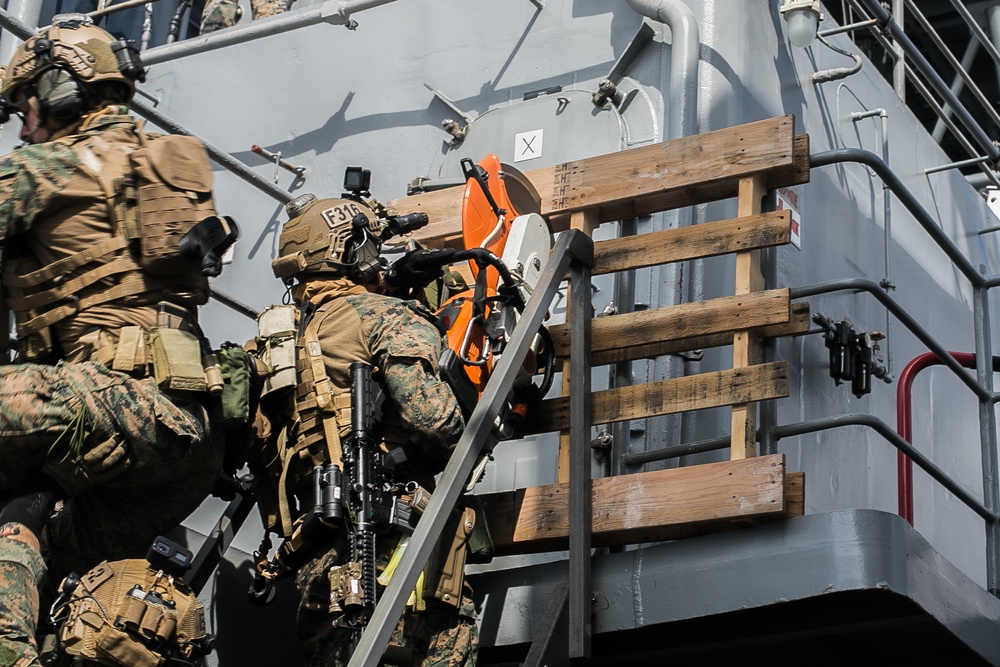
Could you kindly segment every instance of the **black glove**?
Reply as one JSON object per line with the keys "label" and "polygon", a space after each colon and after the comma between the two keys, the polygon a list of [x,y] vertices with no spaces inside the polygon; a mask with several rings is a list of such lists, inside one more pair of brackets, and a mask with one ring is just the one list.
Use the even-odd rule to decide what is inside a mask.
{"label": "black glove", "polygon": [[451,247],[437,250],[419,249],[409,251],[402,257],[391,264],[385,275],[386,282],[394,289],[414,289],[424,287],[443,275],[443,267],[449,264],[456,251]]}
{"label": "black glove", "polygon": [[18,523],[25,526],[38,536],[49,517],[56,502],[56,495],[52,489],[37,490],[20,492],[9,500],[0,512],[0,525],[8,523]]}

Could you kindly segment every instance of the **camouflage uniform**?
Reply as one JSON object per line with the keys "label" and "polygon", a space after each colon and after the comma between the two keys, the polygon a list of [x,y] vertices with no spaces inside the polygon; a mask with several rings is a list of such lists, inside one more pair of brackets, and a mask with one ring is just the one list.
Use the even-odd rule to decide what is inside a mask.
{"label": "camouflage uniform", "polygon": [[[206,34],[221,29],[231,27],[237,24],[242,16],[242,9],[239,5],[238,0],[207,0],[203,13],[200,34]],[[255,20],[287,12],[285,0],[251,0],[252,19]]]}
{"label": "camouflage uniform", "polygon": [[39,599],[37,587],[45,572],[45,564],[40,554],[37,539],[29,533],[22,533],[19,540],[5,535],[6,531],[16,529],[14,524],[0,525],[0,588],[4,593],[0,603],[0,667],[40,667],[35,637],[36,621],[39,611]]}
{"label": "camouflage uniform", "polygon": [[[133,296],[127,305],[117,301],[82,309],[50,326],[54,365],[35,363],[0,367],[0,492],[12,490],[29,471],[41,470],[57,480],[70,497],[48,527],[53,559],[50,563],[57,582],[70,569],[84,573],[101,560],[144,556],[152,538],[177,524],[211,492],[222,458],[221,442],[210,437],[206,409],[198,402],[161,393],[152,379],[113,370],[90,359],[98,338],[114,345],[123,326],[137,325],[147,330],[156,326],[156,303],[162,298],[192,312],[195,299],[186,300],[171,289]],[[77,132],[61,140],[26,146],[0,160],[0,244],[4,245],[4,262],[15,254],[35,258],[42,267],[115,238],[106,197],[94,173],[101,150],[138,146],[135,121],[127,116],[125,107],[109,107],[87,117]]]}
{"label": "camouflage uniform", "polygon": [[[451,389],[437,377],[436,362],[441,352],[441,334],[424,315],[430,314],[417,304],[369,292],[344,278],[326,281],[314,281],[297,286],[296,302],[307,301],[317,308],[314,318],[326,370],[334,394],[350,393],[350,363],[360,361],[371,364],[388,395],[377,434],[387,448],[402,447],[407,450],[407,461],[396,471],[396,480],[414,480],[427,488],[433,488],[433,475],[441,471],[465,424]],[[336,619],[330,612],[330,568],[349,561],[345,531],[339,530],[330,538],[331,544],[297,570],[295,583],[300,596],[298,627],[307,663],[310,667],[329,667],[348,664],[349,632],[332,627]],[[427,598],[427,610],[416,613],[406,610],[391,643],[413,649],[413,665],[475,665],[478,638],[471,596],[465,595],[459,608]],[[398,540],[387,536],[377,539],[380,564],[387,561]],[[257,460],[267,459],[270,449],[265,447]],[[268,479],[259,467],[254,479]],[[308,497],[309,489],[302,488],[299,498]],[[308,464],[300,458],[290,465]],[[269,409],[262,399],[262,411]]]}

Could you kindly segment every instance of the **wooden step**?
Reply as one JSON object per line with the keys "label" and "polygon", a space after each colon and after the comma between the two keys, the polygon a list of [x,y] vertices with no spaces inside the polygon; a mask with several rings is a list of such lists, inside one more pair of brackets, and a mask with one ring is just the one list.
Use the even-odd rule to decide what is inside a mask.
{"label": "wooden step", "polygon": [[[593,366],[646,356],[643,352],[651,345],[685,339],[709,337],[714,334],[729,334],[718,337],[719,345],[731,344],[733,331],[788,323],[790,318],[789,289],[779,289],[659,308],[650,310],[596,318],[591,321],[591,362]],[[569,355],[570,331],[569,324],[560,324],[549,328],[558,358]]]}
{"label": "wooden step", "polygon": [[[746,124],[530,171],[525,174],[536,188],[542,199],[541,214],[549,218],[555,232],[569,227],[569,213],[586,209],[597,210],[596,223],[623,219],[737,196],[739,179],[768,170],[767,184],[770,189],[809,182],[809,135],[794,135],[794,117],[789,115]],[[460,186],[392,200],[387,204],[402,213],[422,211],[428,214],[431,224],[413,234],[413,238],[431,247],[461,246],[461,202],[465,186]],[[485,156],[470,156],[476,161]]]}
{"label": "wooden step", "polygon": [[[804,504],[804,473],[786,473],[784,454],[767,456],[597,479],[592,482],[592,546],[611,546],[677,539],[802,515]],[[497,555],[567,549],[569,526],[569,484],[562,483],[482,496]]]}
{"label": "wooden step", "polygon": [[[788,396],[788,366],[786,361],[769,363],[593,392],[592,397],[592,423],[601,424],[782,397]],[[569,396],[563,396],[543,401],[529,413],[525,426],[525,435],[569,429]]]}
{"label": "wooden step", "polygon": [[791,237],[791,214],[788,210],[765,213],[706,223],[595,242],[593,275],[598,275],[681,261],[715,256],[741,251],[787,244]]}

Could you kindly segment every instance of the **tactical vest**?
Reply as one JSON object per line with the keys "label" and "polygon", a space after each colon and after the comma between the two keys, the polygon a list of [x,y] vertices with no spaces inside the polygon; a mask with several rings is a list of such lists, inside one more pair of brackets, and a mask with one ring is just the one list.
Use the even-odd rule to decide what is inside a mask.
{"label": "tactical vest", "polygon": [[146,560],[127,560],[111,563],[103,562],[82,577],[71,591],[67,591],[69,578],[63,582],[53,615],[57,623],[57,635],[43,639],[41,651],[43,665],[93,664],[123,667],[155,667],[187,664],[211,651],[211,643],[207,638],[203,606],[191,590],[180,580],[151,568]]}
{"label": "tactical vest", "polygon": [[[53,326],[94,306],[113,302],[127,307],[149,305],[162,301],[190,307],[207,302],[208,286],[197,264],[181,259],[177,245],[181,236],[199,221],[215,213],[211,192],[211,168],[202,142],[192,137],[173,135],[146,135],[136,126],[137,146],[109,142],[99,135],[72,135],[55,141],[69,146],[79,157],[79,168],[100,184],[113,232],[105,239],[78,252],[42,267],[21,239],[12,239],[0,280],[6,294],[6,307],[13,311],[24,360],[41,360],[53,353]],[[60,224],[72,224],[71,218]]]}
{"label": "tactical vest", "polygon": [[351,426],[351,392],[335,392],[326,372],[316,323],[335,302],[329,301],[320,307],[306,325],[301,336],[297,336],[298,309],[291,305],[270,307],[261,313],[255,355],[262,361],[266,378],[261,402],[285,392],[273,417],[277,431],[271,433],[266,444],[266,476],[270,489],[260,494],[259,505],[266,529],[286,538],[292,535],[298,515],[293,516],[292,496],[309,491],[310,476],[315,466],[330,463],[340,466],[342,458],[341,441],[349,434]]}

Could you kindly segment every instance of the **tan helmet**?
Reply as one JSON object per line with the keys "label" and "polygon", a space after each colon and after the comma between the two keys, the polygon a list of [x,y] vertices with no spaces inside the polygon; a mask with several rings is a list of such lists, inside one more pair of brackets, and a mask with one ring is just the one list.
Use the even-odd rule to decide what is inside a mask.
{"label": "tan helmet", "polygon": [[[314,194],[304,194],[288,202],[285,208],[289,219],[284,225],[279,238],[279,257],[271,262],[275,276],[287,281],[309,274],[330,273],[358,279],[357,269],[364,263],[378,257],[381,247],[380,236],[381,226],[378,217],[373,210],[361,202],[340,198],[318,199]],[[354,221],[361,214],[366,221],[360,220],[356,231]]]}
{"label": "tan helmet", "polygon": [[31,85],[45,112],[58,119],[68,119],[88,111],[92,104],[108,101],[124,103],[130,100],[135,90],[135,82],[144,80],[145,74],[133,43],[118,39],[95,25],[88,16],[81,14],[61,14],[54,17],[52,25],[29,38],[17,49],[0,83],[0,95],[8,105],[13,105],[14,94],[23,86]]}

